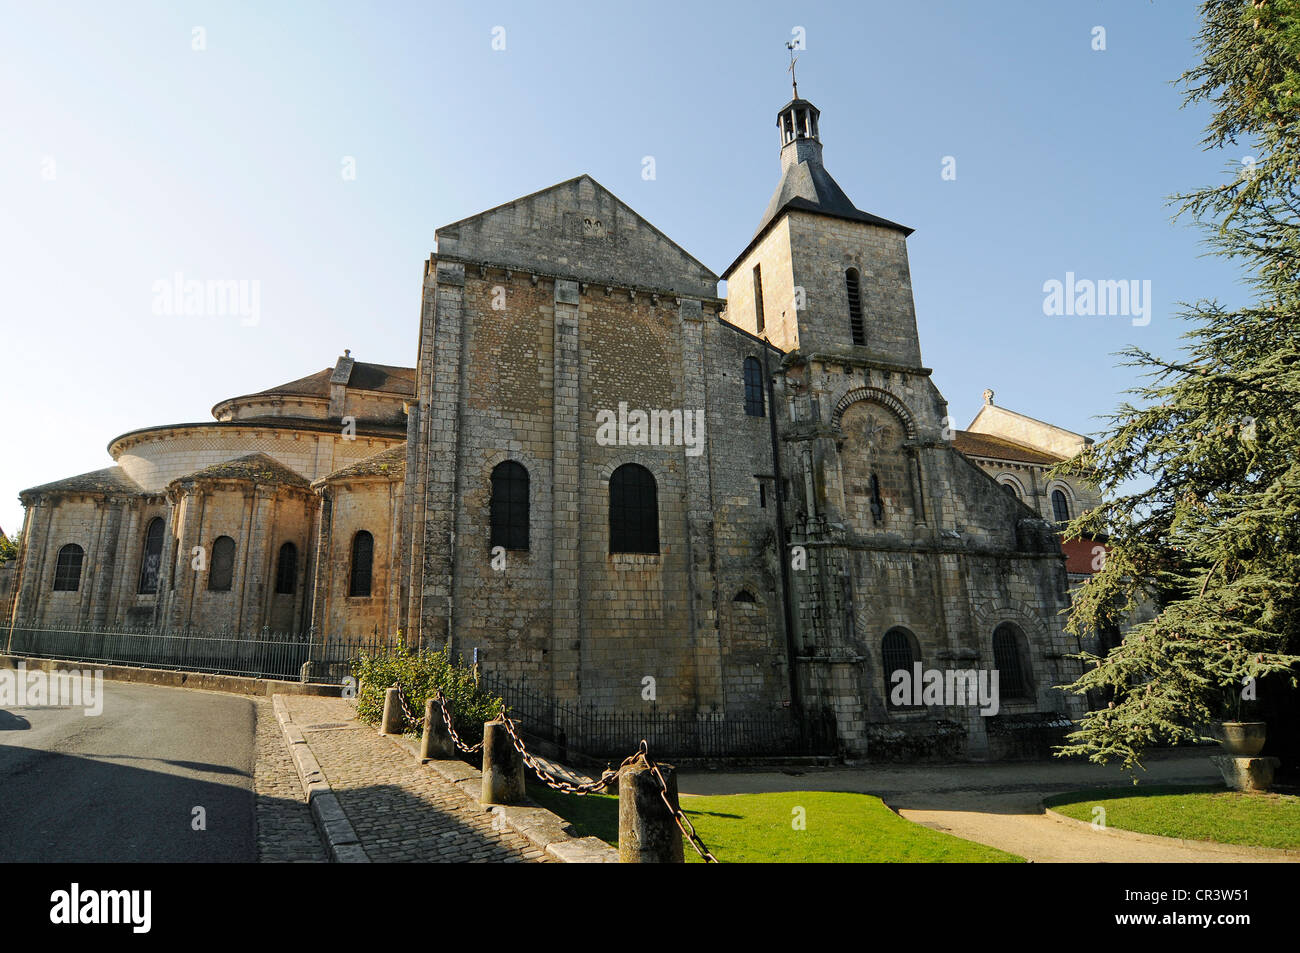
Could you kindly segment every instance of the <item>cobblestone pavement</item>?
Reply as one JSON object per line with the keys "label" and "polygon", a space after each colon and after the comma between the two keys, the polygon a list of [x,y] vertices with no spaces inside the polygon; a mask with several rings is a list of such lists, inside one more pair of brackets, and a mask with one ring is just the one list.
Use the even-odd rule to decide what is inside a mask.
{"label": "cobblestone pavement", "polygon": [[419,764],[391,741],[355,719],[355,706],[347,700],[312,696],[283,696],[291,718],[301,730],[370,859],[375,862],[551,862],[545,852],[511,829],[494,830],[495,816],[464,795],[458,788]]}
{"label": "cobblestone pavement", "polygon": [[256,799],[258,862],[326,862],[328,857],[305,799],[300,780],[269,699],[256,699],[256,761],[254,775]]}

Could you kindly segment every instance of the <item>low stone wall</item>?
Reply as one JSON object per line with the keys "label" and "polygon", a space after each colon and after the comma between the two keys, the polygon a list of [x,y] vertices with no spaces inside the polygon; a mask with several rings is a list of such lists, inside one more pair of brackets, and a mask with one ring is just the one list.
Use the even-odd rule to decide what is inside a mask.
{"label": "low stone wall", "polygon": [[1063,714],[1039,712],[1016,715],[995,715],[985,719],[991,760],[1029,760],[1044,759],[1052,756],[1054,747],[1065,743],[1066,735],[1076,726]]}
{"label": "low stone wall", "polygon": [[867,742],[867,760],[872,761],[909,763],[914,762],[966,760],[967,729],[959,723],[945,720],[926,720],[907,723],[881,724],[868,724],[865,731]]}
{"label": "low stone wall", "polygon": [[299,694],[333,696],[341,695],[342,688],[338,685],[304,683],[245,677],[101,664],[93,662],[70,661],[0,654],[0,668],[17,669],[20,663],[24,663],[27,670],[54,671],[102,671],[105,679],[173,687],[179,687],[256,696],[271,696],[275,694]]}

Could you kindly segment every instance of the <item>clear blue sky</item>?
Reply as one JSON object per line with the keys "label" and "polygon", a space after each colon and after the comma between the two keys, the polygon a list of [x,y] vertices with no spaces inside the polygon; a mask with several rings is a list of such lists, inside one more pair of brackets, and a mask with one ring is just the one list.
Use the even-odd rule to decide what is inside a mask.
{"label": "clear blue sky", "polygon": [[[1182,110],[1174,78],[1195,63],[1196,4],[1102,0],[699,4],[223,2],[0,3],[0,272],[6,432],[0,453],[0,527],[19,529],[19,489],[112,464],[104,448],[112,437],[140,426],[208,419],[212,404],[329,367],[346,346],[361,361],[415,363],[422,269],[438,226],[587,171],[715,271],[721,271],[748,241],[779,177],[775,112],[789,97],[785,41],[802,25],[808,44],[799,61],[800,92],[819,106],[827,167],[860,208],[915,227],[909,250],[924,359],[963,427],[991,386],[1000,404],[1087,434],[1133,380],[1109,355],[1129,343],[1169,353],[1178,345],[1177,302],[1210,296],[1236,302],[1245,293],[1234,269],[1204,255],[1198,230],[1171,221],[1166,195],[1221,179],[1240,155],[1202,152],[1205,110]],[[1145,328],[1123,317],[1045,317],[1042,284],[1069,271],[1089,278],[1150,279],[1155,312]],[[153,284],[174,276],[261,282],[260,321],[154,314]],[[956,157],[957,180],[941,179],[943,156]],[[657,178],[642,180],[642,157],[655,156]],[[1091,49],[1095,25],[1106,28],[1106,51]],[[491,48],[495,26],[505,27],[505,50]],[[355,180],[342,175],[345,156],[355,157]]]}

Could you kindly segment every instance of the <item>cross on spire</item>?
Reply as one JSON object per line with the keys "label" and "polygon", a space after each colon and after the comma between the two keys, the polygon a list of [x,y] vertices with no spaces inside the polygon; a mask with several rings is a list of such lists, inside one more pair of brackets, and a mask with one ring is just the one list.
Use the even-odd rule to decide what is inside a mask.
{"label": "cross on spire", "polygon": [[798,99],[797,81],[795,71],[795,65],[797,61],[797,57],[794,52],[796,47],[793,41],[787,41],[786,46],[790,54],[790,64],[787,70],[791,73],[793,90],[793,98]]}

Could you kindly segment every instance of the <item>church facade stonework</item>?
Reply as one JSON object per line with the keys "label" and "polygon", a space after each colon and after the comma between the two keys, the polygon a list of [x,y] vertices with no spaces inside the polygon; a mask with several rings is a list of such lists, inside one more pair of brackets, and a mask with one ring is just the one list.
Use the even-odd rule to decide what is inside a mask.
{"label": "church facade stonework", "polygon": [[[770,713],[832,720],[841,749],[853,755],[892,753],[984,758],[1016,755],[1016,726],[1059,726],[1082,712],[1081,701],[1053,688],[1077,677],[1080,642],[1062,630],[1070,579],[1057,531],[1062,509],[1096,505],[1088,486],[1044,478],[1047,467],[1081,450],[1084,438],[987,404],[967,431],[957,431],[922,359],[905,243],[910,229],[857,209],[824,168],[817,108],[797,97],[778,112],[782,178],[750,242],[719,277],[586,174],[436,230],[437,250],[426,262],[415,369],[362,365],[345,356],[333,370],[214,408],[217,424],[152,428],[114,441],[115,468],[24,492],[27,514],[15,624],[86,620],[285,628],[323,641],[374,632],[476,658],[483,669],[562,704],[620,713],[655,710],[707,721]],[[898,693],[896,672],[998,673],[1000,694],[993,712],[975,698]],[[220,537],[234,545],[217,591],[187,555]],[[54,589],[66,545],[98,568],[79,590]],[[157,556],[158,581],[140,589],[140,561]],[[300,554],[286,571],[286,543]]]}

